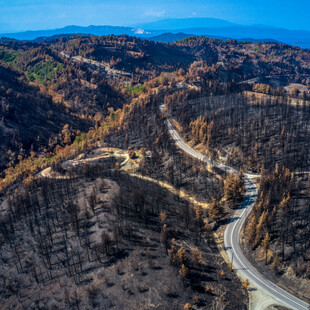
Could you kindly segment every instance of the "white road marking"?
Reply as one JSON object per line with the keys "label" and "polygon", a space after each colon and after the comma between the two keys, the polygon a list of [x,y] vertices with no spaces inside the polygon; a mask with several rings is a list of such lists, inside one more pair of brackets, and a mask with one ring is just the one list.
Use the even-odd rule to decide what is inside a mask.
{"label": "white road marking", "polygon": [[[229,258],[232,259],[232,255],[234,255],[235,264],[234,265],[238,267],[238,271],[242,276],[243,278],[247,278],[250,282],[254,282],[257,286],[282,304],[293,309],[300,310],[310,310],[310,305],[298,298],[292,295],[276,285],[259,273],[243,254],[240,245],[240,235],[245,219],[247,218],[246,213],[249,214],[255,203],[258,194],[258,190],[252,179],[260,176],[257,174],[244,173],[246,185],[246,196],[241,206],[245,209],[244,210],[240,209],[236,211],[234,215],[235,221],[227,225],[224,235],[224,245]],[[190,148],[182,139],[178,133],[173,127],[170,121],[166,119],[166,123],[169,133],[175,142],[177,146],[190,155],[204,162],[231,173],[237,173],[236,169],[214,161]],[[165,105],[161,105],[160,110],[162,111]]]}

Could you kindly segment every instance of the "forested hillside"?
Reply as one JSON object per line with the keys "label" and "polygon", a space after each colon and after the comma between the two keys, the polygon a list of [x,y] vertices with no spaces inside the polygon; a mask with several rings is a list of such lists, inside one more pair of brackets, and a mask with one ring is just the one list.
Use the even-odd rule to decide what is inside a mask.
{"label": "forested hillside", "polygon": [[[3,289],[0,293],[0,307],[6,309],[26,308],[55,309],[121,308],[136,309],[151,304],[160,309],[248,309],[249,280],[238,277],[224,247],[223,234],[229,224],[237,220],[234,213],[248,197],[248,174],[259,189],[256,202],[245,223],[242,246],[247,258],[267,277],[305,300],[310,287],[309,183],[310,159],[310,51],[282,44],[224,41],[199,37],[190,37],[172,44],[158,43],[127,36],[83,36],[76,35],[37,42],[7,41],[0,44],[0,226],[0,279]],[[206,155],[202,162],[175,146],[178,140],[167,127],[169,123],[181,135],[186,147]]]}
{"label": "forested hillside", "polygon": [[[0,133],[0,138],[2,142],[0,147],[1,169],[3,169],[7,166],[13,166],[19,161],[28,156],[31,150],[34,154],[48,148],[50,143],[49,139],[59,134],[66,124],[73,132],[79,130],[87,130],[91,123],[90,121],[71,114],[64,106],[59,103],[55,103],[50,95],[41,92],[39,87],[34,85],[30,85],[22,74],[10,68],[6,65],[0,65],[0,91],[1,105],[0,116],[1,120]],[[67,142],[71,142],[71,136]]]}
{"label": "forested hillside", "polygon": [[[258,199],[253,212],[246,223],[245,236],[247,253],[253,261],[257,261],[261,270],[266,271],[282,285],[293,289],[296,294],[306,297],[310,286],[309,261],[309,210],[310,197],[309,186],[310,160],[309,153],[310,100],[300,101],[300,105],[296,105],[295,99],[285,95],[254,97],[246,93],[238,94],[202,97],[184,100],[174,94],[167,96],[165,102],[169,103],[169,113],[179,122],[179,126],[186,140],[214,160],[220,161],[238,169],[253,173],[260,173]],[[294,289],[297,284],[301,285],[297,293]]]}

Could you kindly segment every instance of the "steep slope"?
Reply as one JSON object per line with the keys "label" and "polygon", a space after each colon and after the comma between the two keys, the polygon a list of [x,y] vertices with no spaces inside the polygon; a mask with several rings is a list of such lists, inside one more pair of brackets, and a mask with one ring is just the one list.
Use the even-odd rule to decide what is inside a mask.
{"label": "steep slope", "polygon": [[5,165],[9,163],[14,164],[19,156],[24,157],[30,150],[37,151],[43,146],[48,146],[49,138],[58,133],[66,123],[73,129],[86,130],[90,124],[89,120],[84,120],[72,115],[61,105],[55,104],[50,96],[42,93],[38,87],[33,86],[28,83],[23,75],[0,63],[0,99],[1,103],[0,118],[0,137],[1,141],[0,150],[0,169],[3,169]]}
{"label": "steep slope", "polygon": [[62,56],[45,45],[40,44],[17,42],[6,43],[0,44],[0,59],[13,67],[24,73],[28,81],[32,82],[40,86],[43,91],[47,92],[51,95],[58,101],[67,106],[72,108],[74,113],[86,116],[92,116],[99,112],[106,114],[108,107],[112,107],[116,109],[122,106],[126,99],[124,95],[115,87],[107,81],[106,77],[97,71],[90,68],[82,62],[72,62]]}

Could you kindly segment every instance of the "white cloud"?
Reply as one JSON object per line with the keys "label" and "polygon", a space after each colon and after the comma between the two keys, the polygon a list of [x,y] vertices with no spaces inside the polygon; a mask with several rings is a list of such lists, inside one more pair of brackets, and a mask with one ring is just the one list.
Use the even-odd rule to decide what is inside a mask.
{"label": "white cloud", "polygon": [[150,10],[151,11],[147,11],[145,14],[146,16],[155,17],[161,17],[165,16],[166,12],[165,10],[160,11],[156,11]]}
{"label": "white cloud", "polygon": [[139,28],[137,29],[132,30],[134,31],[134,34],[144,34],[145,32],[145,30]]}

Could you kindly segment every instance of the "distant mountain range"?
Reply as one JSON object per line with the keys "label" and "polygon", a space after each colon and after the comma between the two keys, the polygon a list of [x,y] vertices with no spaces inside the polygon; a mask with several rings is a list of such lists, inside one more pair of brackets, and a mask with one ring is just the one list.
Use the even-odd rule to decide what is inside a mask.
{"label": "distant mountain range", "polygon": [[155,30],[161,30],[172,31],[184,29],[195,28],[210,28],[229,27],[238,26],[238,24],[231,23],[231,22],[220,19],[210,18],[176,18],[174,19],[164,19],[153,22],[133,25],[134,28],[150,29]]}
{"label": "distant mountain range", "polygon": [[112,34],[117,35],[127,34],[128,35],[135,35],[136,29],[131,27],[109,26],[91,26],[86,27],[78,26],[71,25],[73,26],[67,26],[63,28],[56,29],[50,30],[41,30],[20,32],[14,33],[10,33],[0,34],[0,38],[1,37],[11,38],[19,40],[34,40],[39,37],[48,37],[57,35],[62,34],[64,35],[69,34],[88,34],[95,35],[99,36]]}
{"label": "distant mountain range", "polygon": [[73,34],[95,35],[99,36],[112,34],[117,35],[127,34],[127,35],[169,43],[179,40],[191,35],[203,35],[207,37],[223,39],[237,39],[242,41],[265,42],[281,42],[306,48],[310,48],[310,31],[300,30],[291,30],[260,25],[256,25],[248,26],[235,24],[224,20],[211,18],[188,18],[184,19],[163,19],[155,22],[133,25],[132,27],[110,26],[90,26],[86,27],[76,26],[68,26],[60,29],[48,30],[29,31],[14,33],[8,33],[0,34],[2,41],[10,39],[43,41],[47,40],[51,37],[67,36]]}

